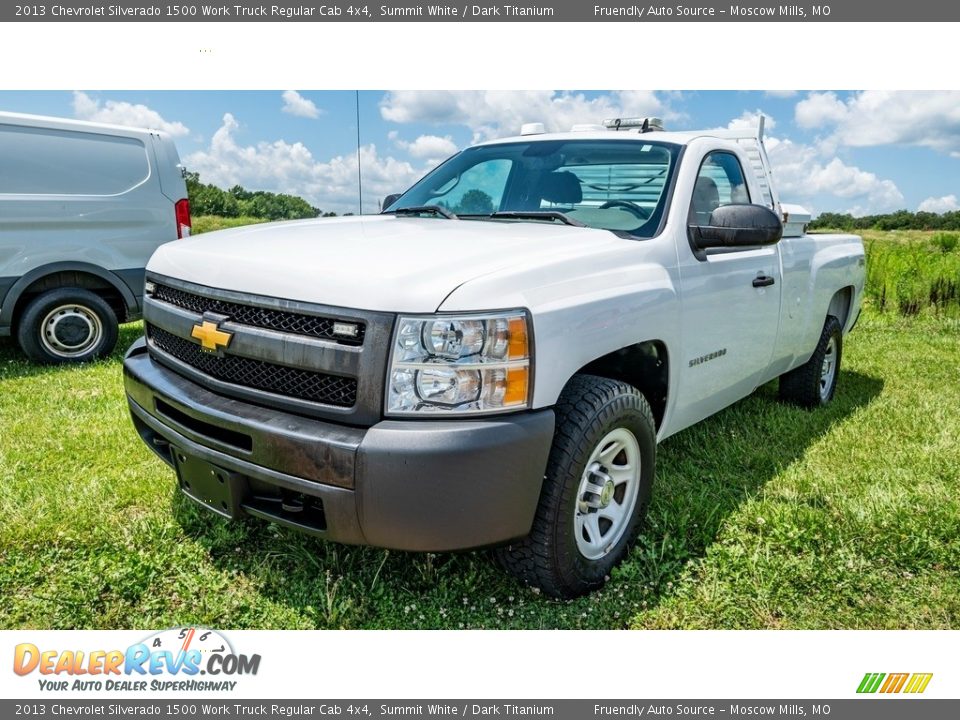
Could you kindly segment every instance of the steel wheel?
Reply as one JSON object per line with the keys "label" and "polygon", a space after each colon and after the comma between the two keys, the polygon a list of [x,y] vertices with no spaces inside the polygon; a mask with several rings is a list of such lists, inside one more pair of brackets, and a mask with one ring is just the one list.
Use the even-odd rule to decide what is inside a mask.
{"label": "steel wheel", "polygon": [[586,559],[595,560],[604,557],[618,542],[630,524],[637,498],[640,484],[641,460],[639,443],[633,433],[625,428],[616,428],[605,435],[592,452],[588,460],[577,491],[577,503],[574,514],[574,530],[578,550]]}
{"label": "steel wheel", "polygon": [[73,358],[84,354],[99,343],[103,335],[103,325],[97,314],[92,310],[80,305],[61,305],[48,312],[41,324],[40,340],[43,346],[49,353],[62,358]]}
{"label": "steel wheel", "polygon": [[821,400],[828,401],[832,389],[837,367],[837,344],[835,336],[831,336],[825,350],[821,367],[819,383],[819,389]]}
{"label": "steel wheel", "polygon": [[572,598],[602,586],[628,552],[642,522],[651,493],[656,461],[656,424],[649,403],[637,388],[618,380],[583,374],[572,377],[555,404],[556,425],[537,508],[529,535],[495,550],[502,565],[523,582],[538,588],[551,597]]}

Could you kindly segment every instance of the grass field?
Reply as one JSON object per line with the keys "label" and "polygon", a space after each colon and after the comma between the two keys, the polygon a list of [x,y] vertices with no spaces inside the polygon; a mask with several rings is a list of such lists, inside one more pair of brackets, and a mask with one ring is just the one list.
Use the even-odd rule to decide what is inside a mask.
{"label": "grass field", "polygon": [[927,312],[943,315],[960,316],[960,233],[941,232],[931,233],[912,231],[878,232],[865,232],[865,245],[870,261],[867,272],[869,299],[878,310],[909,316]]}
{"label": "grass field", "polygon": [[[42,368],[25,363],[7,341],[0,351],[0,628],[156,628],[189,623],[228,628],[942,628],[960,625],[960,321],[953,314],[926,310],[907,317],[871,303],[845,347],[838,395],[830,408],[812,413],[777,403],[775,384],[661,444],[655,494],[645,532],[627,560],[601,592],[572,602],[549,601],[498,571],[487,554],[417,555],[329,544],[266,524],[228,524],[177,495],[172,473],[139,442],[127,417],[120,372],[122,350],[140,334],[140,325],[125,326],[114,357],[82,368]],[[928,242],[925,237],[897,241],[879,236],[880,242]]]}
{"label": "grass field", "polygon": [[255,224],[266,222],[264,219],[244,216],[232,218],[208,215],[202,215],[192,217],[192,230],[193,234],[199,234],[218,230]]}

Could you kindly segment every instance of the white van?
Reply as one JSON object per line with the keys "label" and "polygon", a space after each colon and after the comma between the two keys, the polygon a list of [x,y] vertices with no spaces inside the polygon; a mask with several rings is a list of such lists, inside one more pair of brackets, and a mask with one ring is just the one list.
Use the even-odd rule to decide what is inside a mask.
{"label": "white van", "polygon": [[160,244],[189,235],[191,224],[184,173],[173,140],[164,132],[62,119],[0,112],[0,336],[14,335],[23,351],[34,361],[49,363],[79,362],[102,357],[114,350],[120,323],[138,319],[141,315],[145,264]]}

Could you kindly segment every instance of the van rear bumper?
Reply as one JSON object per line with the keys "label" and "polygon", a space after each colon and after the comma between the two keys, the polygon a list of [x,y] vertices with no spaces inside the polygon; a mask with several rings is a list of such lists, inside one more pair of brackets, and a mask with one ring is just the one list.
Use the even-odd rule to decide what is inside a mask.
{"label": "van rear bumper", "polygon": [[278,411],[218,395],[151,360],[142,339],[129,350],[124,365],[124,381],[134,425],[144,442],[177,472],[182,492],[230,519],[248,515],[267,519],[339,542],[418,551],[449,551],[497,544],[526,535],[532,525],[554,429],[554,412],[546,410],[472,421],[382,421],[369,428],[355,428]]}

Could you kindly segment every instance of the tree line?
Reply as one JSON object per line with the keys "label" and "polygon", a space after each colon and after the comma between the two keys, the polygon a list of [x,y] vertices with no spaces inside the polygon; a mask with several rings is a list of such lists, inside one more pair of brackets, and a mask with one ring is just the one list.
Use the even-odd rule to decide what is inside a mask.
{"label": "tree line", "polygon": [[336,217],[336,212],[323,212],[300,197],[287,194],[264,191],[250,191],[237,184],[227,191],[211,184],[201,182],[198,172],[187,172],[186,181],[192,214],[196,216],[205,215],[214,215],[224,217],[236,217],[245,216],[273,220],[300,219],[318,217]]}
{"label": "tree line", "polygon": [[[237,184],[228,190],[201,181],[198,172],[187,172],[186,181],[192,214],[231,217],[246,216],[271,220],[297,219],[319,217],[335,217],[337,213],[324,211],[311,205],[301,197],[265,191],[250,191]],[[835,229],[849,231],[869,229],[884,230],[960,230],[960,210],[940,214],[928,212],[911,212],[907,210],[900,210],[890,213],[855,217],[847,213],[824,212],[807,224],[810,230]],[[493,211],[492,200],[482,191],[475,190],[466,193],[452,210],[456,212],[479,214],[488,214]]]}
{"label": "tree line", "polygon": [[960,211],[953,211],[940,214],[928,212],[911,212],[904,209],[892,213],[855,217],[849,214],[844,214],[827,212],[821,214],[807,225],[809,229],[836,229],[848,231],[868,229],[885,230],[960,230]]}

